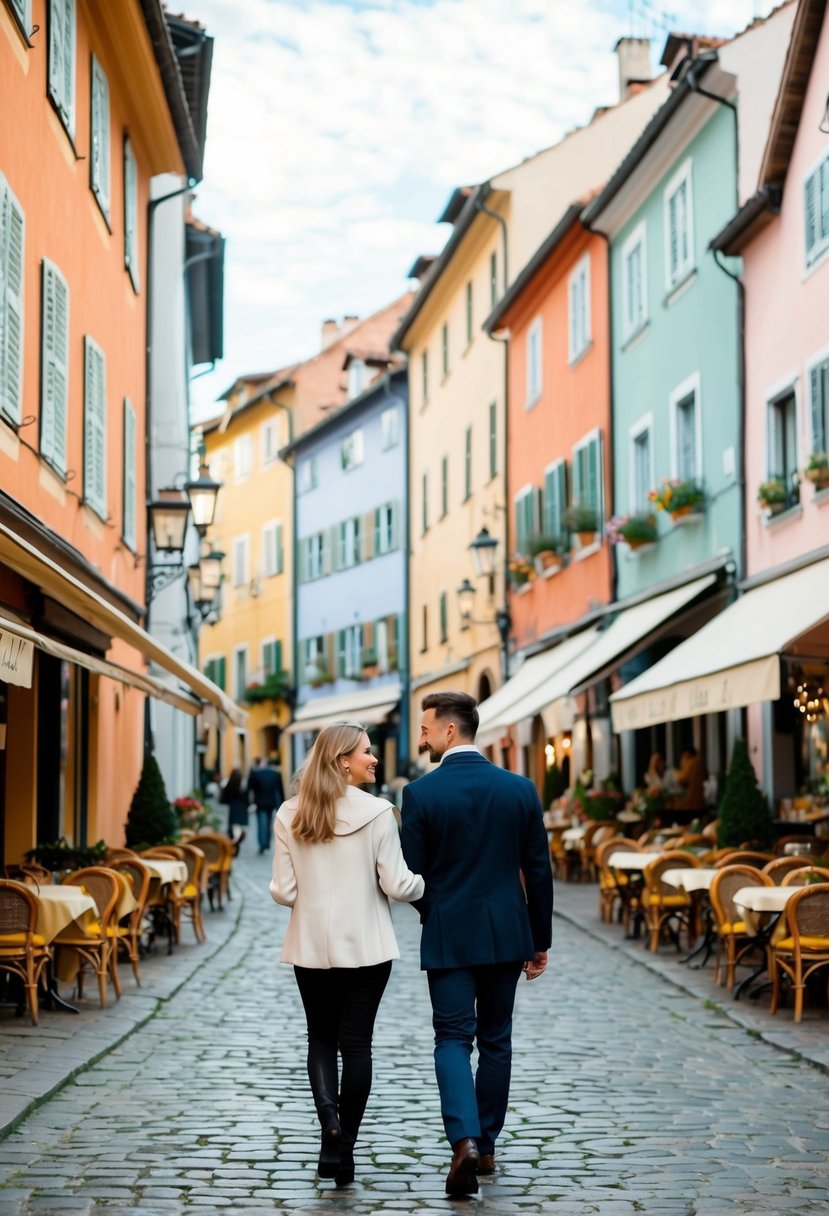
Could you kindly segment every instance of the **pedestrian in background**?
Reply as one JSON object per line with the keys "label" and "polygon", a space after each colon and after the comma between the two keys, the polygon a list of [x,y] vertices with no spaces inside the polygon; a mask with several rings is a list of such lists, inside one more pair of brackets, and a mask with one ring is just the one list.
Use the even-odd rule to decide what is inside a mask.
{"label": "pedestrian in background", "polygon": [[[421,967],[427,971],[435,1036],[434,1059],[444,1125],[453,1153],[445,1192],[458,1199],[478,1191],[477,1175],[495,1172],[495,1143],[505,1121],[510,1087],[512,1014],[517,983],[522,972],[532,981],[545,971],[552,930],[553,890],[549,850],[540,801],[534,783],[492,765],[474,745],[479,719],[474,698],[461,692],[431,693],[424,698],[419,750],[440,766],[403,788],[402,843],[406,863],[425,878],[425,895],[417,905],[422,920]],[[477,1071],[473,1078],[470,1055],[476,1042],[478,1051]]]}
{"label": "pedestrian in background", "polygon": [[[270,891],[274,901],[292,908],[281,959],[293,967],[307,1022],[308,1040],[307,1070],[321,1131],[318,1174],[343,1186],[354,1179],[353,1151],[370,1091],[372,1076],[372,1036],[377,1010],[399,950],[391,919],[389,898],[410,902],[423,896],[424,880],[405,865],[392,804],[358,788],[373,783],[377,764],[366,732],[359,724],[337,723],[321,730],[301,774],[298,794],[280,807],[276,820],[276,845]],[[338,1051],[342,1061],[342,1074],[338,1068]]]}
{"label": "pedestrian in background", "polygon": [[235,844],[237,852],[247,833],[249,797],[241,769],[237,767],[232,770],[222,788],[220,796],[220,802],[228,807],[228,835]]}
{"label": "pedestrian in background", "polygon": [[252,769],[248,778],[248,792],[255,805],[257,817],[258,854],[262,855],[271,848],[272,815],[285,799],[283,784],[278,767],[278,756],[270,755],[267,766],[261,765]]}

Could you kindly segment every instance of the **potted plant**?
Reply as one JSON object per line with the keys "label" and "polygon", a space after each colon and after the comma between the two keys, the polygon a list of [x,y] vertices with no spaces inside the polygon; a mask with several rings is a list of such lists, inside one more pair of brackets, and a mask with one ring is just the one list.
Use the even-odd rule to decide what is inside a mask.
{"label": "potted plant", "polygon": [[627,516],[616,516],[609,521],[607,528],[607,535],[611,544],[626,543],[631,550],[641,550],[652,547],[658,539],[658,531],[656,517],[652,514],[635,514]]}
{"label": "potted plant", "polygon": [[334,678],[329,669],[324,664],[317,664],[314,668],[311,676],[308,681],[309,685],[313,688],[318,688],[328,683],[333,682]]}
{"label": "potted plant", "polygon": [[598,513],[592,506],[575,503],[570,506],[565,513],[564,521],[568,531],[577,534],[581,546],[591,545],[595,541],[599,526]]}
{"label": "potted plant", "polygon": [[829,487],[829,456],[824,452],[813,452],[806,467],[803,471],[803,476],[815,485],[816,490],[821,490]]}
{"label": "potted plant", "polygon": [[533,559],[534,567],[537,574],[553,573],[561,569],[564,563],[565,542],[560,536],[544,535],[533,536],[528,545],[529,552]]}
{"label": "potted plant", "polygon": [[760,484],[757,495],[759,504],[773,515],[782,511],[787,503],[788,495],[785,483],[781,478],[772,477]]}
{"label": "potted plant", "polygon": [[530,585],[531,581],[534,576],[534,567],[525,564],[511,563],[509,573],[510,586],[512,590],[519,592]]}
{"label": "potted plant", "polygon": [[291,691],[289,674],[285,672],[270,673],[262,682],[254,681],[246,687],[243,700],[250,704],[255,704],[270,700],[289,700]]}
{"label": "potted plant", "polygon": [[363,679],[371,679],[379,673],[379,661],[377,651],[373,648],[365,648],[362,654],[361,666]]}
{"label": "potted plant", "polygon": [[653,490],[647,495],[658,511],[667,511],[674,523],[691,520],[703,513],[705,502],[705,491],[701,484],[693,479],[673,479],[663,478],[658,489]]}
{"label": "potted plant", "polygon": [[734,744],[731,761],[719,807],[718,843],[720,847],[765,846],[774,838],[774,826],[768,802],[758,783],[745,740],[737,739]]}
{"label": "potted plant", "polygon": [[44,867],[54,874],[61,875],[77,869],[104,864],[106,845],[105,840],[99,840],[95,845],[86,847],[70,845],[64,837],[60,837],[56,842],[39,844],[25,853],[26,859]]}
{"label": "potted plant", "polygon": [[162,775],[155,757],[149,752],[145,755],[138,784],[132,798],[125,827],[126,844],[128,848],[138,849],[175,841],[177,834],[177,817],[167,796]]}

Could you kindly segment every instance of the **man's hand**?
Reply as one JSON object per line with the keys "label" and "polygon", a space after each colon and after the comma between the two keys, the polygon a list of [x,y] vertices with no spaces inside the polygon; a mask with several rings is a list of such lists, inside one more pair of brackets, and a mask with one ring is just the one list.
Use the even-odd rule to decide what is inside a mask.
{"label": "man's hand", "polygon": [[526,977],[528,981],[533,980],[543,974],[547,967],[548,951],[537,952],[532,961],[525,962],[523,969]]}

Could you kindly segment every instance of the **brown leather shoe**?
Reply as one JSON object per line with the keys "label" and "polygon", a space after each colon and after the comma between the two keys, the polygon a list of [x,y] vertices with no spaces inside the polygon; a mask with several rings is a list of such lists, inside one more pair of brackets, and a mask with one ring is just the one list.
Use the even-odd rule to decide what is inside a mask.
{"label": "brown leather shoe", "polygon": [[477,1172],[480,1175],[490,1175],[495,1173],[495,1156],[493,1152],[489,1154],[480,1154],[479,1162]]}
{"label": "brown leather shoe", "polygon": [[466,1138],[453,1145],[453,1156],[449,1172],[446,1181],[446,1192],[450,1197],[461,1198],[478,1192],[477,1172],[480,1160],[480,1156],[474,1139]]}

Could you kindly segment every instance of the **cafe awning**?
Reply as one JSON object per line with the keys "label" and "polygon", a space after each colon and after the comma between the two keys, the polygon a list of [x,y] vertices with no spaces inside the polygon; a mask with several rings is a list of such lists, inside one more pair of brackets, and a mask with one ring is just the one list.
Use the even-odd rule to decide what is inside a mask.
{"label": "cafe awning", "polygon": [[294,715],[294,720],[286,729],[286,734],[293,734],[317,731],[336,722],[350,721],[365,725],[375,725],[385,721],[390,713],[399,706],[401,694],[400,683],[393,683],[370,689],[356,690],[352,693],[329,696],[315,697],[298,708]]}
{"label": "cafe awning", "polygon": [[829,663],[829,558],[790,573],[749,590],[669,654],[610,698],[613,728],[622,731],[731,709],[780,698],[780,656]]}
{"label": "cafe awning", "polygon": [[645,644],[663,625],[715,583],[717,575],[710,574],[670,591],[622,610],[604,630],[591,629],[588,644],[522,697],[512,703],[500,717],[499,725],[505,727],[541,714],[547,734],[551,735],[568,728],[573,716],[570,698],[599,680]]}
{"label": "cafe awning", "polygon": [[[5,524],[0,523],[0,560],[67,608],[110,637],[117,637],[181,681],[201,700],[213,706],[236,725],[243,726],[248,717],[224,692],[192,666],[168,650],[118,608],[57,564]],[[145,675],[145,679],[153,679],[163,689],[165,684]]]}

